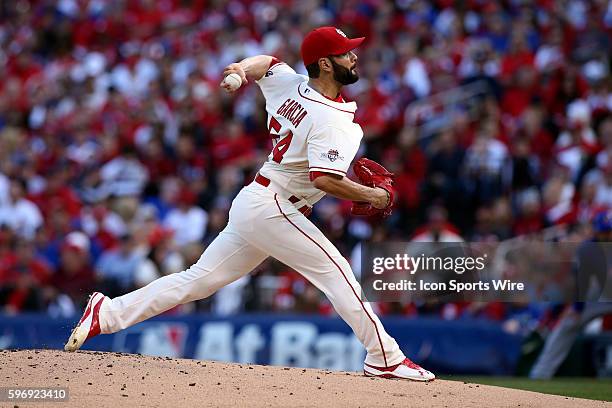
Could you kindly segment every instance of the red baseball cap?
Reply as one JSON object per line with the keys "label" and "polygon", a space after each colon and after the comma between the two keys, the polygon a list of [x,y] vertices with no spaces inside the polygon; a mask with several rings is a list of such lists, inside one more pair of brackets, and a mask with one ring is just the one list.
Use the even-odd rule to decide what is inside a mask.
{"label": "red baseball cap", "polygon": [[334,27],[327,26],[317,28],[308,33],[305,37],[301,46],[301,53],[304,65],[308,65],[318,61],[318,59],[326,57],[330,55],[338,55],[346,53],[359,46],[364,41],[365,37],[350,39],[339,29]]}

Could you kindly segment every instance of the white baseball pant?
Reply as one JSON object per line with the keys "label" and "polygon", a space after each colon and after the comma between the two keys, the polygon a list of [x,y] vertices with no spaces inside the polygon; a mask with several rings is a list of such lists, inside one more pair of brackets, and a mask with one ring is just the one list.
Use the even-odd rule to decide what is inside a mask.
{"label": "white baseball pant", "polygon": [[369,304],[361,300],[361,289],[347,261],[321,231],[289,202],[269,189],[254,182],[242,189],[235,199],[230,210],[228,225],[208,247],[197,262],[185,271],[162,277],[135,291],[103,303],[99,316],[102,333],[113,333],[166,311],[177,305],[208,297],[224,286],[247,274],[269,256],[273,257],[299,272],[326,295],[338,313],[348,324],[367,350],[366,364],[384,367],[401,363],[405,357],[395,340],[388,335]]}

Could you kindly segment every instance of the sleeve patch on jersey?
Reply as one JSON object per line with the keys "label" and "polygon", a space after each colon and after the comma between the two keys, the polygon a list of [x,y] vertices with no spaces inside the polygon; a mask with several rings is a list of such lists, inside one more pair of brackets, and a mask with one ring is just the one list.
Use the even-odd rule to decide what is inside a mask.
{"label": "sleeve patch on jersey", "polygon": [[327,159],[331,162],[333,163],[337,160],[344,161],[344,156],[340,155],[337,149],[329,149],[328,152],[324,152],[320,154],[320,158],[323,159]]}

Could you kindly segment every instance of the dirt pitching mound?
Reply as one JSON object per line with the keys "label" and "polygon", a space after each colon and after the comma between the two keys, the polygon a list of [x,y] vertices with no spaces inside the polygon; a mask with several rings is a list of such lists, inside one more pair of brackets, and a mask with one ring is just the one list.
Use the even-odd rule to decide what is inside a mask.
{"label": "dirt pitching mound", "polygon": [[70,353],[57,350],[6,350],[0,352],[0,385],[5,386],[34,387],[68,387],[70,400],[64,403],[42,404],[13,403],[18,406],[118,407],[200,407],[204,406],[249,407],[383,407],[577,407],[599,407],[612,405],[603,402],[549,395],[532,392],[452,381],[438,380],[428,383],[367,378],[358,373],[226,363],[101,352],[83,352]]}

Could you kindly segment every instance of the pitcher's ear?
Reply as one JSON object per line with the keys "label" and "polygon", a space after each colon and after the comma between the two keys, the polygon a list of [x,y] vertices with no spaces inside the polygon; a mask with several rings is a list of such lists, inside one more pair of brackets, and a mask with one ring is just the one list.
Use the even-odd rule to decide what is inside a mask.
{"label": "pitcher's ear", "polygon": [[328,57],[324,57],[319,59],[319,66],[321,70],[330,71],[333,69],[332,63]]}

